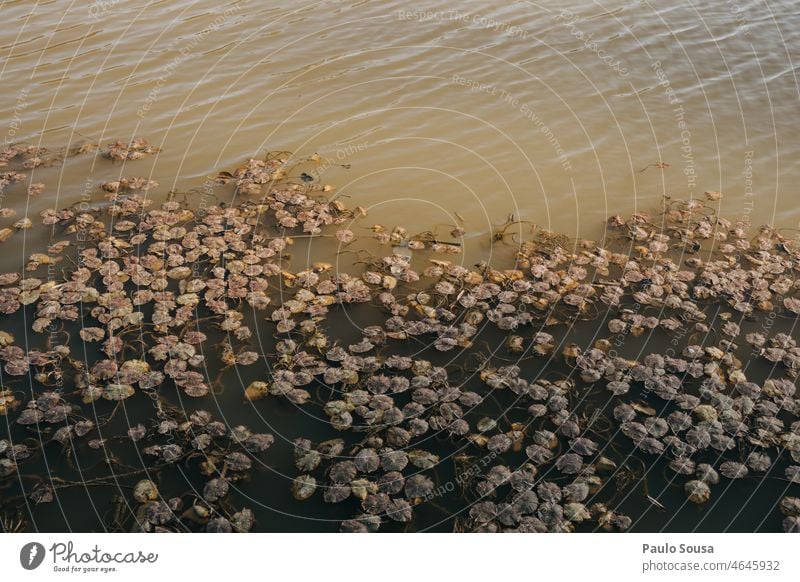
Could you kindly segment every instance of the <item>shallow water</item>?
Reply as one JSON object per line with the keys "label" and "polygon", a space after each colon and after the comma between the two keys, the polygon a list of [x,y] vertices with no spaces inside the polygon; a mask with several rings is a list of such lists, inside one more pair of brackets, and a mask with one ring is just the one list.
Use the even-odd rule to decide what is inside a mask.
{"label": "shallow water", "polygon": [[[0,31],[0,132],[8,141],[25,140],[52,147],[85,142],[84,134],[101,142],[141,135],[166,148],[151,169],[166,190],[200,185],[207,174],[269,150],[290,150],[301,156],[318,152],[324,160],[319,173],[355,204],[370,208],[377,222],[453,224],[458,210],[469,233],[485,233],[512,212],[568,235],[594,236],[608,214],[657,206],[662,194],[683,198],[710,190],[723,192],[722,215],[751,217],[754,223],[798,227],[800,216],[792,191],[800,176],[797,163],[798,91],[796,64],[800,17],[791,2],[655,5],[645,2],[517,2],[489,7],[470,1],[455,9],[446,2],[312,2],[306,3],[177,1],[76,3],[64,1],[3,3],[3,19],[13,24]],[[86,167],[69,165],[48,179],[48,195],[67,205],[87,178]],[[663,170],[647,166],[661,161],[671,164]]]}

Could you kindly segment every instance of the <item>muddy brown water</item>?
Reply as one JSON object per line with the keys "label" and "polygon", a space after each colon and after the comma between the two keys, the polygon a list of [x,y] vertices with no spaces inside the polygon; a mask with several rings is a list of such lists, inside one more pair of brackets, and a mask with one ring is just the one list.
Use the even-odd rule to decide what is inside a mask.
{"label": "muddy brown water", "polygon": [[[798,57],[800,17],[792,2],[730,1],[711,6],[692,2],[664,5],[636,1],[467,3],[374,1],[270,2],[59,0],[46,2],[3,2],[0,52],[0,133],[7,141],[24,140],[55,147],[84,141],[83,134],[103,142],[139,134],[165,147],[151,171],[165,190],[199,185],[212,172],[268,150],[288,150],[300,155],[320,154],[326,162],[319,173],[353,203],[371,209],[377,222],[452,224],[460,213],[476,253],[486,253],[478,236],[512,212],[570,236],[592,236],[608,214],[655,206],[664,194],[682,198],[722,190],[722,215],[795,228],[800,222],[795,190],[798,179]],[[32,203],[34,212],[57,198],[62,205],[72,201],[88,177],[103,180],[103,168],[68,165],[47,176],[48,196]],[[151,168],[138,165],[130,171],[149,174]],[[662,171],[650,165],[660,162],[671,164]]]}
{"label": "muddy brown water", "polygon": [[[185,192],[193,206],[231,200],[231,189],[203,190],[207,177],[267,151],[287,150],[301,157],[319,153],[322,163],[307,167],[317,180],[336,185],[336,195],[371,212],[354,228],[360,235],[374,222],[445,233],[462,224],[465,263],[502,260],[513,252],[513,245],[492,244],[490,234],[509,214],[574,237],[601,238],[607,215],[657,207],[663,196],[702,198],[704,190],[724,192],[718,211],[724,216],[793,229],[800,224],[795,188],[799,180],[797,55],[800,15],[789,2],[725,2],[711,8],[690,3],[679,6],[632,2],[463,3],[456,8],[443,2],[314,2],[288,5],[269,2],[62,2],[3,2],[0,12],[7,23],[0,32],[0,131],[6,144],[24,140],[56,151],[65,146],[143,136],[165,148],[156,158],[119,165],[87,155],[33,170],[28,178],[47,184],[43,195],[27,199],[19,187],[4,193],[2,205],[36,219],[40,210],[88,200],[101,205],[100,182],[122,176],[149,176],[161,183],[149,196],[159,201],[171,190]],[[336,436],[313,416],[322,414],[273,400],[244,406],[238,388],[254,378],[233,376],[224,392],[206,402],[180,401],[183,406],[209,409],[232,425],[243,423],[279,436],[252,479],[240,486],[240,500],[256,511],[259,531],[332,531],[355,510],[313,501],[299,505],[290,496],[291,439],[300,435],[318,439]],[[776,531],[781,521],[772,504],[786,487],[781,481],[749,479],[732,483],[720,502],[701,509],[685,504],[680,484],[671,484],[664,467],[654,464],[647,473],[648,488],[669,508],[665,513],[648,504],[641,487],[620,501],[639,531]],[[36,507],[35,528],[52,531],[104,529],[114,488],[86,488],[66,491],[59,502]],[[51,238],[40,228],[17,235],[2,246],[1,271],[20,270],[25,256]],[[450,530],[463,500],[417,512],[413,528]],[[322,257],[349,271],[353,257],[335,254],[324,240],[294,250],[298,261]],[[72,470],[64,454],[53,450],[39,470]],[[367,323],[371,314],[366,310],[343,317],[341,330],[356,329],[350,317]],[[148,403],[131,403],[130,418],[148,418]],[[3,328],[24,335],[25,321],[4,319]],[[175,473],[172,488],[182,491],[195,484]],[[138,455],[133,447],[118,454],[134,465]],[[438,480],[453,479],[445,467]],[[98,470],[88,455],[81,463]]]}

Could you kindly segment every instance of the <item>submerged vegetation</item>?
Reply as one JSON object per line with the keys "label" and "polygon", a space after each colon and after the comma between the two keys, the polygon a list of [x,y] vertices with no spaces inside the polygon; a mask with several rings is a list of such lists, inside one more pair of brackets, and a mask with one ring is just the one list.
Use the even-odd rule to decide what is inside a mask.
{"label": "submerged vegetation", "polygon": [[[159,185],[149,178],[129,177],[101,184],[107,204],[50,208],[34,220],[2,212],[14,224],[0,230],[5,246],[22,230],[52,228],[48,250],[27,255],[23,271],[0,274],[1,371],[0,510],[4,530],[31,529],[41,504],[51,504],[68,490],[85,489],[90,500],[106,489],[103,527],[111,530],[244,531],[263,528],[256,505],[292,515],[305,503],[329,504],[341,531],[422,530],[444,523],[454,531],[568,532],[635,528],[639,516],[622,509],[631,496],[645,500],[638,507],[672,512],[651,489],[653,467],[662,462],[661,488],[681,490],[684,504],[719,504],[731,482],[752,479],[779,483],[781,494],[767,503],[787,531],[800,531],[800,400],[795,392],[800,356],[794,329],[800,309],[800,243],[775,228],[729,222],[708,205],[722,195],[708,195],[706,202],[667,200],[659,211],[610,218],[605,242],[574,241],[512,218],[487,238],[515,249],[505,265],[460,265],[462,227],[445,237],[376,225],[369,229],[384,256],[356,246],[361,208],[349,209],[332,191],[283,152],[219,174],[215,181],[235,187],[234,203],[193,209],[191,197],[172,194],[159,204],[147,193]],[[301,237],[312,237],[359,257],[346,272],[321,261],[293,268],[290,251]],[[0,153],[0,191],[26,183],[25,171],[47,162],[47,152],[20,144]],[[160,151],[143,140],[80,147],[76,155],[101,153],[112,162],[132,162]],[[254,410],[265,431],[229,421],[243,407]],[[252,487],[260,472],[274,472],[284,493]],[[272,430],[273,417],[290,414],[290,430]],[[45,184],[28,184],[28,196],[48,191]],[[511,228],[530,230],[523,240]]]}

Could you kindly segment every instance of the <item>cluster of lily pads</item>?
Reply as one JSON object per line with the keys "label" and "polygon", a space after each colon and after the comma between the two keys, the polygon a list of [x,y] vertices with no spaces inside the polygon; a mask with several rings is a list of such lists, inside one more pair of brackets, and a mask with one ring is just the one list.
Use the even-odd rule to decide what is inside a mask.
{"label": "cluster of lily pads", "polygon": [[[122,501],[124,507],[106,527],[113,531],[203,531],[216,532],[249,531],[254,525],[253,511],[248,508],[235,509],[225,500],[231,485],[246,477],[256,458],[273,444],[275,438],[269,433],[254,433],[245,426],[231,427],[214,419],[208,411],[198,410],[186,415],[182,411],[159,408],[158,414],[145,425],[140,423],[129,427],[124,437],[107,430],[108,419],[98,422],[84,416],[80,407],[70,404],[65,396],[54,391],[45,391],[27,403],[16,419],[16,423],[36,432],[38,438],[15,444],[5,439],[0,439],[0,451],[6,456],[0,460],[0,478],[11,478],[17,475],[19,466],[45,447],[59,446],[69,455],[76,454],[82,438],[89,449],[103,451],[110,470],[106,475],[75,482],[54,473],[37,477],[27,496],[35,505],[53,502],[58,490],[95,485],[113,486],[135,477],[142,477],[131,488],[131,499]],[[158,486],[153,480],[162,468],[180,465],[196,464],[196,473],[206,481],[201,488],[193,488],[183,494],[167,496],[160,494]],[[120,439],[136,444],[147,443],[140,448],[144,467],[126,466],[111,451]],[[114,400],[125,398],[116,388],[103,394]]]}
{"label": "cluster of lily pads", "polygon": [[[241,386],[242,397],[267,417],[277,398],[294,407],[317,407],[319,414],[298,413],[300,435],[292,440],[295,468],[286,471],[286,485],[298,502],[315,498],[344,507],[341,531],[375,531],[389,522],[413,528],[417,510],[433,504],[442,485],[440,470],[488,457],[492,464],[445,490],[459,496],[462,508],[447,516],[457,531],[563,532],[590,529],[626,530],[636,523],[615,505],[614,485],[636,458],[665,461],[689,503],[706,504],[721,479],[771,478],[785,483],[785,496],[774,501],[786,531],[800,531],[800,470],[800,402],[795,393],[800,351],[792,334],[800,308],[800,245],[773,229],[728,222],[698,200],[668,202],[655,216],[611,217],[607,243],[573,242],[538,228],[519,244],[506,269],[484,264],[469,267],[437,256],[461,253],[459,242],[377,225],[369,230],[386,256],[371,255],[362,271],[341,272],[320,261],[294,270],[287,256],[298,235],[323,236],[329,227],[342,248],[355,243],[355,222],[366,213],[329,197],[329,186],[291,178],[286,157],[270,156],[217,177],[235,187],[236,203],[196,209],[171,197],[158,205],[147,192],[158,185],[146,178],[124,178],[101,185],[110,203],[102,210],[46,209],[39,218],[63,237],[27,260],[25,272],[0,274],[0,313],[26,313],[32,332],[48,338],[75,328],[83,345],[79,355],[69,341],[32,350],[5,331],[0,338],[3,381],[0,412],[32,434],[45,435],[66,446],[96,429],[81,411],[105,401],[124,407],[130,399],[151,398],[160,419],[130,428],[127,435],[159,469],[187,457],[202,456],[203,491],[181,497],[162,495],[153,479],[141,480],[134,489],[136,523],[144,529],[248,530],[254,525],[252,511],[226,505],[231,487],[252,465],[252,456],[270,447],[274,437],[211,421],[207,413],[166,412],[170,398],[210,399],[224,371],[256,369],[258,379]],[[111,144],[105,154],[115,161],[132,160],[159,151],[142,140]],[[13,438],[3,441],[2,479],[12,479],[26,451]],[[372,324],[345,330],[333,320],[361,304],[370,309]],[[317,442],[302,435],[302,422],[325,423],[333,437]],[[54,262],[63,267],[63,279],[44,279],[39,269]],[[2,155],[5,162],[36,154],[19,147]],[[648,354],[648,339],[661,337],[669,348]],[[785,321],[789,334],[758,323],[765,319]],[[10,184],[26,179],[10,171],[0,177]]]}

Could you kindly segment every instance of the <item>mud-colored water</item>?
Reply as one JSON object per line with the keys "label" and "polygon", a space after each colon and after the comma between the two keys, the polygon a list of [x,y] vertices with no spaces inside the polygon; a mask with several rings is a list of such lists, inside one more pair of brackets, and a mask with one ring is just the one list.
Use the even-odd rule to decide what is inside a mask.
{"label": "mud-colored water", "polygon": [[[319,171],[354,203],[370,208],[378,222],[453,224],[456,209],[465,219],[468,233],[484,233],[511,211],[570,235],[590,236],[608,214],[656,205],[663,194],[684,198],[708,190],[723,191],[723,214],[795,228],[800,220],[793,187],[798,183],[798,87],[796,65],[800,17],[791,2],[729,1],[712,6],[691,2],[678,5],[641,2],[466,2],[454,7],[445,2],[312,2],[306,3],[177,1],[173,2],[59,2],[3,2],[0,41],[0,134],[8,141],[23,140],[54,146],[86,141],[79,133],[100,141],[143,135],[166,148],[151,169],[164,190],[201,184],[206,175],[269,149],[318,154],[331,161]],[[86,167],[67,165],[48,180],[48,194],[67,204],[86,180]],[[662,161],[671,165],[663,170],[647,166]]]}

